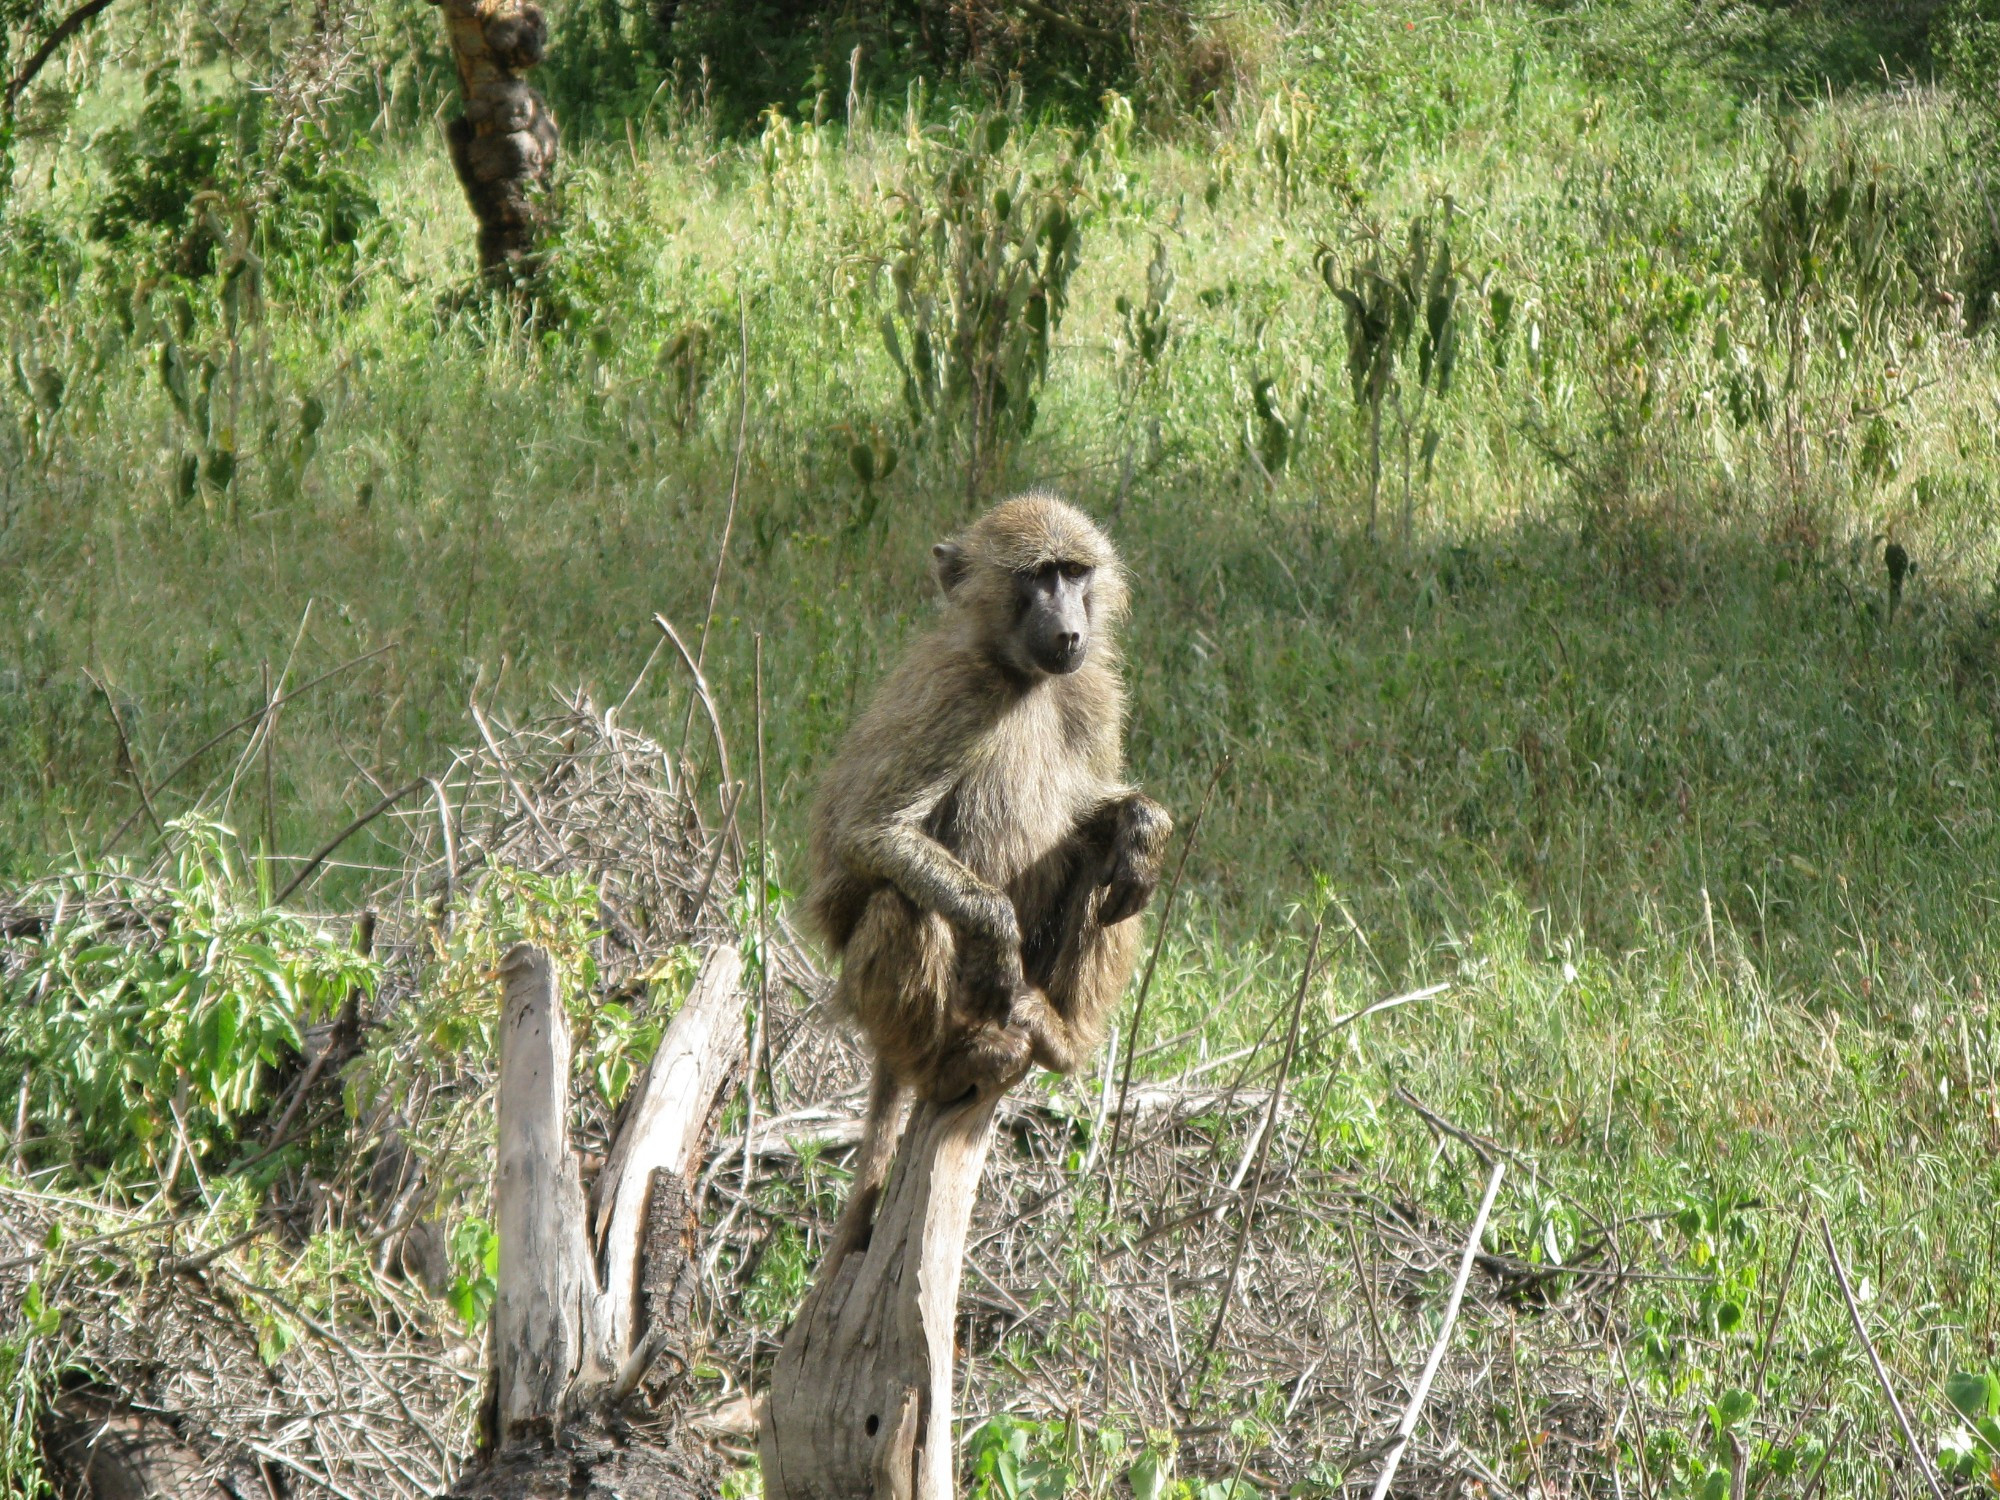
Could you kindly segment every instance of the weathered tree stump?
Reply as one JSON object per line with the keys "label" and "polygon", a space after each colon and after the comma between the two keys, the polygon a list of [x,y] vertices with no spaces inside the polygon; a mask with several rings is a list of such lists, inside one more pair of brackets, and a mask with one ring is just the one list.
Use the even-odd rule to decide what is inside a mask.
{"label": "weathered tree stump", "polygon": [[[595,1496],[675,1500],[714,1493],[713,1465],[701,1450],[633,1439],[618,1412],[655,1359],[677,1340],[673,1322],[686,1303],[670,1291],[693,1260],[689,1194],[709,1119],[744,1053],[739,955],[732,947],[715,947],[639,1084],[587,1204],[568,1136],[569,1031],[548,955],[524,943],[503,960],[495,1211],[501,1249],[492,1322],[484,1462],[451,1489],[460,1497]],[[651,1289],[642,1318],[642,1276]],[[681,1223],[663,1223],[663,1206]]]}
{"label": "weathered tree stump", "polygon": [[957,1106],[916,1105],[897,1149],[897,1163],[865,1246],[825,1263],[776,1360],[760,1435],[765,1500],[948,1500],[955,1487],[952,1443],[954,1324],[967,1232],[991,1138],[999,1090]]}

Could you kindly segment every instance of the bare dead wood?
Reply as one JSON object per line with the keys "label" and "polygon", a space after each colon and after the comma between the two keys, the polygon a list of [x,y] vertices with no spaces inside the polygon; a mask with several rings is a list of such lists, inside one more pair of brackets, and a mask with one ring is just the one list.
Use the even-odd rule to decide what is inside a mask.
{"label": "bare dead wood", "polygon": [[898,1163],[865,1246],[825,1263],[775,1361],[761,1436],[762,1474],[768,1500],[890,1500],[946,1500],[953,1494],[952,1389],[955,1314],[970,1217],[993,1131],[998,1094],[990,1094],[956,1106],[916,1105],[898,1147]]}
{"label": "bare dead wood", "polygon": [[122,760],[133,780],[141,805],[157,834],[164,838],[165,830],[156,810],[124,726],[114,698],[106,684],[94,675],[86,674],[105,701],[118,738]]}
{"label": "bare dead wood", "polygon": [[1221,1336],[1235,1292],[1263,1184],[1270,1140],[1275,1130],[1285,1088],[1296,1051],[1304,1003],[1317,970],[1324,920],[1322,915],[1312,931],[1293,1009],[1285,1048],[1270,1098],[1268,1111],[1256,1136],[1255,1169],[1247,1197],[1243,1201],[1241,1226],[1197,1378],[1196,1397],[1190,1399],[1191,1407],[1198,1399],[1201,1374],[1205,1374]]}
{"label": "bare dead wood", "polygon": [[712,950],[635,1091],[635,1100],[593,1189],[592,1215],[598,1286],[593,1324],[599,1378],[615,1377],[636,1347],[637,1280],[645,1248],[643,1240],[655,1171],[673,1174],[689,1187],[701,1157],[702,1134],[718,1098],[741,1063],[744,1050],[740,953],[733,947],[719,945]]}
{"label": "bare dead wood", "polygon": [[1495,1160],[1482,1201],[1464,1245],[1452,1291],[1437,1336],[1416,1387],[1402,1417],[1370,1500],[1385,1500],[1418,1421],[1449,1343],[1483,1233],[1507,1167],[1504,1160]]}
{"label": "bare dead wood", "polygon": [[358,816],[310,856],[273,900],[273,906],[280,906],[348,839],[417,790],[428,785],[427,779],[420,777],[391,792]]}
{"label": "bare dead wood", "polygon": [[[231,736],[261,722],[267,714],[308,693],[330,679],[395,649],[401,643],[392,640],[388,644],[349,659],[291,690],[285,691],[217,732],[160,776],[153,789],[157,792],[165,790],[209,751]],[[129,814],[105,841],[105,848],[114,847],[145,809],[140,807]]]}
{"label": "bare dead wood", "polygon": [[[705,1129],[744,1052],[740,953],[730,944],[715,946],[644,1073],[587,1203],[568,1135],[570,1037],[549,955],[522,943],[503,960],[495,1211],[501,1251],[492,1323],[487,1463],[453,1488],[454,1495],[498,1497],[538,1493],[556,1475],[564,1493],[695,1495],[708,1480],[703,1460],[670,1445],[633,1443],[605,1409],[631,1396],[674,1332],[664,1324],[686,1308],[673,1294],[677,1273],[643,1287],[652,1242],[689,1235],[691,1174],[701,1161]],[[692,1263],[687,1244],[674,1244],[668,1257],[683,1271]],[[641,1317],[642,1298],[668,1316]]]}
{"label": "bare dead wood", "polygon": [[539,1426],[544,1433],[560,1424],[564,1399],[584,1348],[583,1293],[590,1257],[585,1237],[581,1183],[569,1151],[567,1123],[571,1041],[559,998],[553,962],[547,953],[524,943],[509,951],[502,965],[495,1203],[500,1252],[492,1317],[493,1443],[504,1451]]}

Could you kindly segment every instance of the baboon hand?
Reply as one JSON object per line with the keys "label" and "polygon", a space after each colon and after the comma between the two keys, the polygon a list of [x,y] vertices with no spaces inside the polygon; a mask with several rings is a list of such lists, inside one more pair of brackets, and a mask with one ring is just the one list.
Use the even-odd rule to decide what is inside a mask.
{"label": "baboon hand", "polygon": [[1099,904],[1097,919],[1101,926],[1111,926],[1135,916],[1147,906],[1161,880],[1167,843],[1173,826],[1165,810],[1147,798],[1135,795],[1120,811],[1116,833],[1107,858],[1103,880],[1104,894]]}

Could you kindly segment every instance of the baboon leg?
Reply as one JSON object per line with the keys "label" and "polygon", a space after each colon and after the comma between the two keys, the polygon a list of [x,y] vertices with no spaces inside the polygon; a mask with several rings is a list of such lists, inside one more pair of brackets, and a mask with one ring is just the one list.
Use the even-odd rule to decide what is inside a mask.
{"label": "baboon leg", "polygon": [[1029,973],[1035,987],[1016,998],[1014,1023],[1025,1026],[1032,1038],[1032,1056],[1038,1065],[1060,1073],[1074,1072],[1098,1047],[1109,1012],[1116,1005],[1132,969],[1140,934],[1139,923],[1122,920],[1106,926],[1100,918],[1117,891],[1104,878],[1120,861],[1119,836],[1126,820],[1098,821],[1079,831],[1070,879],[1060,894],[1052,926],[1061,937],[1035,958]]}
{"label": "baboon leg", "polygon": [[904,1091],[889,1070],[878,1062],[874,1073],[864,1125],[864,1133],[855,1159],[848,1199],[834,1234],[827,1260],[830,1266],[851,1251],[865,1249],[871,1236],[875,1212],[902,1132]]}
{"label": "baboon leg", "polygon": [[834,1003],[858,1022],[876,1049],[878,1063],[900,1084],[933,1102],[950,1103],[979,1088],[1010,1086],[1029,1066],[1029,1041],[1023,1028],[968,1014],[962,991],[958,942],[950,925],[938,913],[921,911],[892,888],[871,896],[846,950]]}

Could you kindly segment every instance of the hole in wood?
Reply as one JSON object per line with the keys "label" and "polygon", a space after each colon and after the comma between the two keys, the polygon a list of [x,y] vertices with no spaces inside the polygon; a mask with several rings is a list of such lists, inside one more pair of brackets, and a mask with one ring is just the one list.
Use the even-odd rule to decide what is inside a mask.
{"label": "hole in wood", "polygon": [[865,1419],[865,1433],[872,1438],[878,1432],[880,1425],[880,1415],[872,1414]]}

